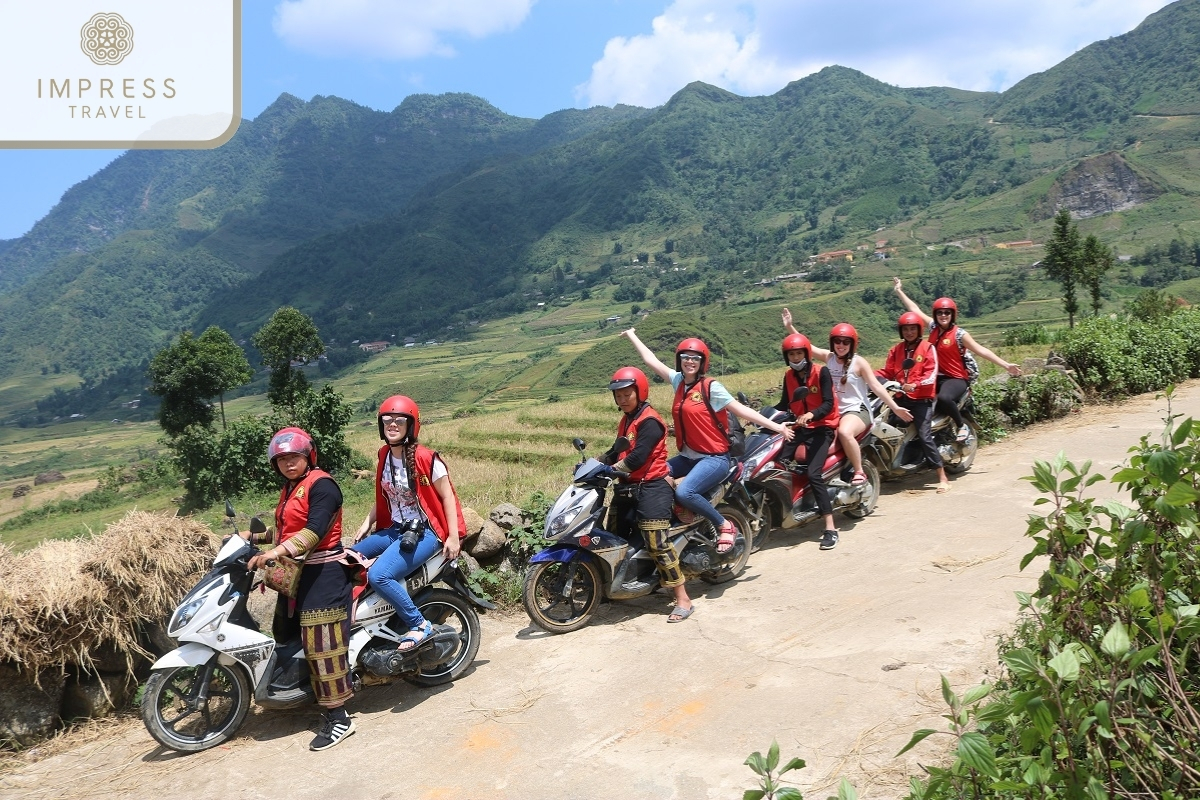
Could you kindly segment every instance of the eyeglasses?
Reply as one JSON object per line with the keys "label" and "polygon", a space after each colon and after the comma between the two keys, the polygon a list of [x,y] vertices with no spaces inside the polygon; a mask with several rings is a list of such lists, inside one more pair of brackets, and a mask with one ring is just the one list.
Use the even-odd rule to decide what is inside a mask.
{"label": "eyeglasses", "polygon": [[398,415],[380,415],[380,422],[385,426],[396,424],[398,426],[407,424],[408,420],[408,416]]}
{"label": "eyeglasses", "polygon": [[835,346],[838,345],[853,345],[853,340],[849,338],[841,337],[836,337],[831,339],[831,344]]}
{"label": "eyeglasses", "polygon": [[940,309],[935,311],[935,316],[953,316],[954,312],[950,309]]}
{"label": "eyeglasses", "polygon": [[703,360],[702,357],[703,356],[691,354],[683,354],[679,357],[681,362],[692,362],[699,363]]}

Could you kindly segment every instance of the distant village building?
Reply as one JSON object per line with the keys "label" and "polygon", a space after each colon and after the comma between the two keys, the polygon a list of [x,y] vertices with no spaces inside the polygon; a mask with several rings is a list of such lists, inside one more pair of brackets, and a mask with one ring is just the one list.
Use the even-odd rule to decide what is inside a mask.
{"label": "distant village building", "polygon": [[1036,246],[1034,242],[1030,240],[1019,240],[1021,241],[1005,242],[995,244],[994,247],[1000,249],[1013,249],[1031,247]]}
{"label": "distant village building", "polygon": [[815,259],[821,263],[826,263],[833,260],[842,259],[853,262],[853,251],[844,249],[818,254]]}
{"label": "distant village building", "polygon": [[359,344],[359,348],[365,352],[372,354],[383,352],[390,346],[390,342],[386,341],[376,341]]}

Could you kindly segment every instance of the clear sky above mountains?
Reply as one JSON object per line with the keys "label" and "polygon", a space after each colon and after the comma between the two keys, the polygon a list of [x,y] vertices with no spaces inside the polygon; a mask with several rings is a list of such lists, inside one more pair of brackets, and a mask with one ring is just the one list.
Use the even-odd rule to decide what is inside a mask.
{"label": "clear sky above mountains", "polygon": [[[974,90],[1004,90],[1027,75],[1047,69],[1089,43],[1129,31],[1150,14],[1168,4],[1166,0],[766,0],[283,0],[243,0],[243,118],[254,118],[283,91],[307,100],[315,95],[335,95],[381,110],[391,110],[411,93],[469,92],[510,114],[535,118],[563,108],[624,103],[649,107],[660,105],[685,84],[698,79],[743,95],[771,94],[790,82],[832,64],[846,65],[898,86],[945,85]],[[109,163],[120,151],[0,151],[0,239],[21,236],[56,203],[65,190]]]}

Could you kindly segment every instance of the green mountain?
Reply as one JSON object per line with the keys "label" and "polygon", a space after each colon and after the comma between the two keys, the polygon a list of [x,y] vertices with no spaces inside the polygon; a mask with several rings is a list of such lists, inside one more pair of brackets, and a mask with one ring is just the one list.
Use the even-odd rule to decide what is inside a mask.
{"label": "green mountain", "polygon": [[1196,117],[1200,0],[1181,0],[1156,13],[1131,33],[1088,46],[1055,67],[998,94],[940,88],[900,89],[844,67],[829,67],[766,97],[744,98],[699,82],[686,87],[660,108],[571,109],[535,121],[511,117],[471,95],[413,96],[387,114],[335,98],[282,98],[215,151],[131,152],[72,190],[26,237],[0,244],[0,377],[55,364],[90,378],[139,362],[179,329],[217,323],[244,339],[283,303],[312,314],[325,337],[344,343],[361,338],[466,336],[471,321],[572,298],[615,281],[617,295],[673,307],[714,302],[780,273],[797,271],[816,252],[902,235],[916,246],[974,236],[1028,239],[1056,207],[1067,206],[1079,216],[1120,215],[1118,223],[1096,228],[1106,241],[1133,248],[1138,229],[1168,238],[1200,218],[1200,117]]}

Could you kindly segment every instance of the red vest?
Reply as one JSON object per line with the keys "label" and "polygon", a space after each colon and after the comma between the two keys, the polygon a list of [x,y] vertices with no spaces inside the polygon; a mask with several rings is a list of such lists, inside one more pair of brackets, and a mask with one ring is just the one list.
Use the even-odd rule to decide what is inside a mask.
{"label": "red vest", "polygon": [[632,483],[637,483],[665,477],[669,472],[667,463],[666,426],[660,415],[647,403],[643,403],[640,411],[632,421],[628,414],[623,414],[617,426],[618,436],[625,436],[629,441],[629,447],[618,454],[617,461],[626,457],[637,444],[636,437],[640,424],[648,419],[656,421],[662,426],[663,435],[652,450],[646,462],[640,467],[632,472],[626,480]]}
{"label": "red vest", "polygon": [[[284,542],[306,527],[308,516],[311,487],[319,479],[332,477],[327,473],[318,469],[310,469],[289,493],[289,486],[285,485],[281,491],[280,500],[276,510],[276,529],[279,533],[279,542]],[[334,516],[329,528],[320,539],[313,551],[330,550],[340,543],[342,531],[342,511],[340,507]]]}
{"label": "red vest", "polygon": [[905,342],[901,341],[889,351],[884,368],[875,372],[877,376],[886,380],[896,380],[902,384],[909,383],[915,384],[914,392],[908,396],[915,400],[933,399],[936,395],[936,375],[939,361],[933,345],[923,340],[918,340],[912,352],[912,357],[915,363],[909,370],[904,370],[902,366],[904,360],[909,357]]}
{"label": "red vest", "polygon": [[[672,408],[677,448],[681,451],[686,446],[699,453],[710,455],[726,454],[730,448],[727,438],[715,423],[704,393],[710,392],[711,378],[703,378],[685,391],[685,385],[682,381],[675,392]],[[726,410],[715,411],[715,416],[725,431],[729,430],[728,416]]]}
{"label": "red vest", "polygon": [[[818,368],[814,365],[810,368],[807,385],[810,390],[802,401],[792,401],[791,398],[800,385],[797,371],[789,368],[785,374],[783,384],[785,395],[789,400],[789,408],[797,419],[805,413],[816,410],[824,401],[821,396],[820,381],[820,373],[825,367]],[[840,421],[840,412],[838,408],[836,391],[834,392],[832,409],[829,414],[819,420],[812,421],[809,425],[837,428]]]}
{"label": "red vest", "polygon": [[937,354],[938,373],[947,377],[965,380],[969,380],[969,374],[963,361],[962,353],[958,344],[958,327],[953,325],[949,331],[944,331],[935,325],[930,333],[929,342],[935,346]]}
{"label": "red vest", "polygon": [[[416,489],[415,493],[420,510],[439,539],[445,541],[449,535],[448,523],[442,501],[431,481],[433,459],[439,455],[421,444],[417,444],[414,458],[417,476],[409,475],[410,487],[415,481]],[[382,473],[390,447],[386,444],[379,449],[376,476],[376,530],[382,531],[391,526],[390,506],[382,488]],[[466,525],[461,504],[451,483],[451,489],[454,499],[460,540],[466,536]]]}

